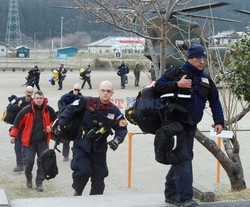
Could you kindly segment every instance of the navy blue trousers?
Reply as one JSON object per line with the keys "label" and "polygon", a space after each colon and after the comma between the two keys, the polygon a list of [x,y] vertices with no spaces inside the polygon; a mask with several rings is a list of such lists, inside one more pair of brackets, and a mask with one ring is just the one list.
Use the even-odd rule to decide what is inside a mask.
{"label": "navy blue trousers", "polygon": [[92,148],[90,152],[86,152],[82,147],[83,143],[83,139],[79,138],[81,139],[77,139],[74,141],[73,150],[73,158],[71,162],[71,168],[73,171],[72,175],[73,181],[72,187],[78,192],[81,194],[89,180],[90,178],[91,180],[91,186],[90,195],[94,195],[103,194],[105,187],[104,178],[108,176],[108,169],[106,161],[106,151],[102,152],[94,152]]}
{"label": "navy blue trousers", "polygon": [[15,140],[14,148],[15,150],[16,160],[16,164],[18,167],[22,167],[24,166],[24,162],[23,149],[21,141],[21,138],[18,136]]}
{"label": "navy blue trousers", "polygon": [[90,77],[85,77],[81,87],[83,89],[84,88],[86,81],[88,83],[89,87],[90,90],[92,88],[91,81]]}
{"label": "navy blue trousers", "polygon": [[167,175],[166,174],[165,191],[165,197],[167,198],[171,198],[175,197],[176,201],[182,202],[193,198],[193,191],[192,187],[193,181],[192,162],[193,156],[193,146],[194,138],[196,130],[196,126],[192,127],[187,128],[189,129],[185,129],[185,138],[181,144],[179,149],[183,156],[183,160],[180,163],[171,165],[170,169]]}
{"label": "navy blue trousers", "polygon": [[68,143],[63,143],[62,154],[64,157],[68,157],[69,156],[70,146],[70,142],[66,142]]}
{"label": "navy blue trousers", "polygon": [[[31,180],[32,178],[32,172],[34,164],[36,153],[38,157],[39,157],[44,150],[47,149],[46,141],[35,141],[37,142],[32,142],[29,147],[23,147],[24,156],[25,166],[25,175],[28,180]],[[36,183],[37,186],[42,185],[44,179],[44,174],[42,169],[38,162],[37,161],[37,166],[38,166],[37,170]]]}
{"label": "navy blue trousers", "polygon": [[121,80],[121,86],[124,87],[125,87],[125,75],[121,75],[123,76],[120,76]]}

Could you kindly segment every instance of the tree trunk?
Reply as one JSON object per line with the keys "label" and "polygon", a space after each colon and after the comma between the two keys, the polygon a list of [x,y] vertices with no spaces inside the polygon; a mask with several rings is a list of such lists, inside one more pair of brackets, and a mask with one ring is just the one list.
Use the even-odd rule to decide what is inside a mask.
{"label": "tree trunk", "polygon": [[238,143],[236,139],[237,138],[233,138],[234,146],[236,146],[234,150],[233,151],[232,146],[230,142],[230,139],[223,139],[223,143],[225,147],[227,154],[227,155],[220,149],[218,147],[215,141],[211,139],[204,135],[201,131],[197,130],[195,137],[206,149],[210,151],[219,162],[226,172],[229,178],[231,186],[231,190],[234,191],[238,191],[246,189],[246,184],[245,182],[243,170],[241,162],[239,155],[239,150],[237,149]]}

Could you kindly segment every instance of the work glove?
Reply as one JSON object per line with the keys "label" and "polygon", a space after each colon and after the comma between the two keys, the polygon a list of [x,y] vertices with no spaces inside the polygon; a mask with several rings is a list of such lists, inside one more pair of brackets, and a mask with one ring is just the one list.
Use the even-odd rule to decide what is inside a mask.
{"label": "work glove", "polygon": [[108,142],[109,147],[114,151],[118,148],[120,142],[119,141],[117,138],[116,138],[112,139],[112,140]]}

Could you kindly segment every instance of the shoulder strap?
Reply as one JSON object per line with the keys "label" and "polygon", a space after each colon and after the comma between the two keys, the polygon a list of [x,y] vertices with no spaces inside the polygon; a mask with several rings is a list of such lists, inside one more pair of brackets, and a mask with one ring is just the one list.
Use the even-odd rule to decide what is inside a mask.
{"label": "shoulder strap", "polygon": [[178,67],[172,66],[166,70],[164,74],[165,77],[171,80],[173,80],[185,74],[185,73],[181,67]]}

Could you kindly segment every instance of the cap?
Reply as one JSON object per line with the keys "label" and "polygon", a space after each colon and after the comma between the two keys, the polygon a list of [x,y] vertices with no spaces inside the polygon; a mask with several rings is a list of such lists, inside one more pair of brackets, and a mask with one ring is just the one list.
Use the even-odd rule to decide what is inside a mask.
{"label": "cap", "polygon": [[187,52],[187,58],[198,57],[207,57],[207,55],[205,49],[202,45],[198,44],[194,44],[190,46]]}

